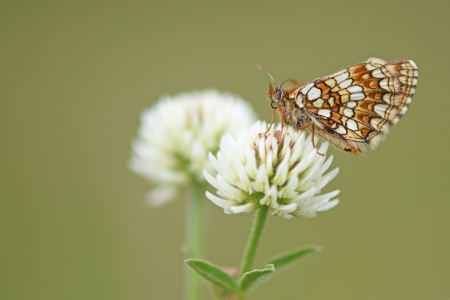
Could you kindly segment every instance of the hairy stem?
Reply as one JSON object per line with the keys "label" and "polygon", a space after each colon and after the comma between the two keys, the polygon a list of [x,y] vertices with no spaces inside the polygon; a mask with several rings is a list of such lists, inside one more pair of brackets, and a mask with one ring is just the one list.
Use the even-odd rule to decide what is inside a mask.
{"label": "hairy stem", "polygon": [[257,212],[252,227],[247,244],[246,250],[245,250],[242,262],[240,276],[247,272],[251,269],[253,263],[257,248],[259,244],[262,232],[268,211],[270,207],[263,205]]}

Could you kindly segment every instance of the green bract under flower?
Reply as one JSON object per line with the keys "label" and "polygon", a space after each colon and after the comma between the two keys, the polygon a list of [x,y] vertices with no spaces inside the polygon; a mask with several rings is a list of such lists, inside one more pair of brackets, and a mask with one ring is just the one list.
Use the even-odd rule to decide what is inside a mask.
{"label": "green bract under flower", "polygon": [[[229,133],[222,138],[217,157],[210,153],[209,158],[218,174],[214,178],[207,169],[204,173],[206,180],[217,189],[217,196],[207,192],[207,197],[213,202],[224,209],[225,213],[232,214],[245,212],[250,213],[257,209],[262,205],[270,206],[274,214],[286,218],[297,216],[314,217],[318,211],[327,210],[339,204],[337,199],[332,200],[340,191],[335,191],[320,195],[323,187],[337,175],[338,168],[326,174],[325,173],[331,164],[333,157],[327,158],[317,154],[310,137],[306,137],[305,132],[298,132],[288,126],[281,131],[280,125],[277,130],[271,129],[266,135],[267,125],[263,122],[257,122],[249,129],[240,130],[235,137]],[[328,141],[321,145],[319,152],[325,155],[328,147]]]}
{"label": "green bract under flower", "polygon": [[156,187],[149,193],[148,198],[151,204],[158,205],[174,198],[180,189],[187,186],[195,181],[200,182],[204,181],[202,169],[212,170],[212,166],[208,158],[208,152],[217,153],[221,136],[226,133],[234,133],[240,128],[250,126],[256,119],[253,110],[242,98],[226,93],[211,90],[183,93],[172,97],[167,96],[162,97],[154,107],[146,110],[142,113],[140,126],[137,138],[133,141],[130,168],[137,173],[150,180]]}

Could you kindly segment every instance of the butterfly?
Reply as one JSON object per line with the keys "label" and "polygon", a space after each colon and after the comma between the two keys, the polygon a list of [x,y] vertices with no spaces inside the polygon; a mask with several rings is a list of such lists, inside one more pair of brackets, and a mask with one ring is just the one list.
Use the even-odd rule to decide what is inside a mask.
{"label": "butterfly", "polygon": [[[260,65],[259,68],[265,70],[276,86],[269,85],[268,97],[273,109],[272,122],[273,123],[276,111],[281,116],[282,127],[286,124],[297,129],[306,129],[311,131],[314,148],[314,133],[327,140],[338,148],[356,155],[368,150],[373,149],[384,139],[392,126],[398,122],[401,117],[407,110],[415,91],[418,77],[418,70],[416,64],[411,60],[393,60],[387,62],[378,58],[370,58],[365,62],[350,67],[333,74],[300,85],[294,80],[288,80],[278,86],[271,74]],[[297,86],[291,88],[283,87],[289,82]]]}

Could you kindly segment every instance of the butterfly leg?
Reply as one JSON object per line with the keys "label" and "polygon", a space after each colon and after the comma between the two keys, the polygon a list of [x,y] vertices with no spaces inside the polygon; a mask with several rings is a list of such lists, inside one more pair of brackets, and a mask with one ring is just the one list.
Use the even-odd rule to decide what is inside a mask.
{"label": "butterfly leg", "polygon": [[[312,121],[310,122],[309,122],[301,126],[300,129],[304,129],[310,126],[312,126],[312,131],[311,129],[312,137],[312,143],[314,148],[317,149],[317,148],[314,141],[314,131],[315,127]],[[317,150],[316,149],[318,155],[324,156],[325,155],[321,153]]]}
{"label": "butterfly leg", "polygon": [[281,133],[282,133],[284,128],[286,117],[285,112],[284,110],[280,110],[281,120]]}
{"label": "butterfly leg", "polygon": [[267,134],[270,130],[272,126],[274,123],[276,111],[276,109],[273,109],[273,112],[271,122],[269,127],[265,133],[266,136]]}

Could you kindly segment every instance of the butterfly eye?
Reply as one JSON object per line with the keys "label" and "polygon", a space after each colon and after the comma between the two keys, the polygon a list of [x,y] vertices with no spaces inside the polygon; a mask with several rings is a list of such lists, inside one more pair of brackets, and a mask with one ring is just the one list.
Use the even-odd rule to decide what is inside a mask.
{"label": "butterfly eye", "polygon": [[278,88],[275,94],[275,96],[276,100],[280,100],[282,96],[282,91],[279,89]]}

